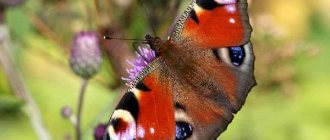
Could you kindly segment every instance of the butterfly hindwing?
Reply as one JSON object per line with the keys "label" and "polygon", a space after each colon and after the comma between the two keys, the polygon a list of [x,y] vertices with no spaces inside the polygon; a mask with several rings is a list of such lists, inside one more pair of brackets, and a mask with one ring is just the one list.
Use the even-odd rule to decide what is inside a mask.
{"label": "butterfly hindwing", "polygon": [[255,84],[253,72],[254,60],[254,56],[251,51],[252,47],[248,42],[244,47],[247,56],[244,63],[239,67],[237,67],[220,59],[226,56],[216,57],[212,49],[205,49],[195,45],[199,44],[189,40],[182,40],[178,42],[179,47],[173,47],[170,49],[162,56],[159,59],[163,61],[161,67],[169,76],[170,83],[173,83],[171,92],[174,96],[174,104],[179,104],[179,107],[176,106],[175,111],[175,118],[176,122],[185,122],[191,125],[193,132],[190,138],[199,140],[206,139],[214,139],[227,128],[228,124],[232,121],[234,114],[238,112],[244,103],[248,93]]}

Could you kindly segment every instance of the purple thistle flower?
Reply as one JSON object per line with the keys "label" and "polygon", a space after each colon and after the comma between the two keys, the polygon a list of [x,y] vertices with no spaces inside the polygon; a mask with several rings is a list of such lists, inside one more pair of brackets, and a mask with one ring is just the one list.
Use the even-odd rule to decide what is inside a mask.
{"label": "purple thistle flower", "polygon": [[22,3],[23,2],[25,1],[23,0],[0,0],[0,6],[5,6],[9,7],[12,6],[16,6]]}
{"label": "purple thistle flower", "polygon": [[136,58],[132,61],[127,61],[132,67],[126,70],[128,73],[128,77],[126,78],[122,78],[126,83],[128,85],[132,84],[132,83],[137,77],[142,70],[147,66],[156,58],[156,54],[151,48],[147,47],[138,47],[137,51],[135,52],[136,54]]}
{"label": "purple thistle flower", "polygon": [[95,126],[94,133],[94,140],[103,140],[103,136],[104,136],[106,132],[107,126],[106,124],[99,124],[96,128]]}
{"label": "purple thistle flower", "polygon": [[90,78],[97,73],[100,68],[102,61],[101,51],[99,47],[99,43],[97,33],[93,32],[84,32],[84,31],[76,34],[75,38],[74,38],[72,47],[71,51],[70,60],[71,69],[78,75],[85,79],[89,79]]}

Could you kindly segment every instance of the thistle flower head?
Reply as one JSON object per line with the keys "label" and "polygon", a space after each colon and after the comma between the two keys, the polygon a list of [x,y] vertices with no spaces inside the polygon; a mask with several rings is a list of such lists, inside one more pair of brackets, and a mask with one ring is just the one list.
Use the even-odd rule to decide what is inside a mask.
{"label": "thistle flower head", "polygon": [[75,73],[85,79],[89,79],[90,78],[96,74],[100,68],[102,61],[101,51],[99,47],[99,43],[97,35],[95,32],[83,32],[85,31],[77,33],[73,41],[70,58],[70,62],[71,68]]}
{"label": "thistle flower head", "polygon": [[131,66],[131,68],[125,70],[128,72],[128,77],[126,78],[122,78],[126,83],[128,85],[132,84],[132,83],[137,77],[142,70],[147,66],[156,58],[156,54],[151,48],[147,47],[138,47],[137,51],[135,52],[136,54],[136,58],[132,61],[127,61]]}

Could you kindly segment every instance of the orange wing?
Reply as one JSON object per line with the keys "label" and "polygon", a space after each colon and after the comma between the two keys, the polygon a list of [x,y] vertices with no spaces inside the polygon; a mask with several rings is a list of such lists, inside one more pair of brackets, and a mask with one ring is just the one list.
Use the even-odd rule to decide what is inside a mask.
{"label": "orange wing", "polygon": [[197,0],[193,2],[181,17],[175,27],[172,37],[174,40],[178,40],[181,38],[191,38],[196,40],[203,45],[200,46],[211,48],[217,48],[222,47],[237,46],[245,44],[248,42],[252,30],[250,25],[248,16],[247,11],[247,4],[246,0],[240,0],[238,3],[237,0]]}
{"label": "orange wing", "polygon": [[143,83],[151,90],[149,91],[144,91],[140,93],[139,100],[139,109],[140,107],[139,117],[137,123],[141,128],[145,129],[145,133],[144,137],[139,137],[137,138],[160,139],[175,139],[175,125],[174,112],[173,95],[170,91],[171,85],[168,85],[163,82],[161,82],[160,75],[158,72],[160,70],[155,70],[149,74],[143,79]]}
{"label": "orange wing", "polygon": [[[106,135],[108,139],[116,139],[120,140],[129,139],[175,139],[175,125],[174,112],[173,95],[170,91],[171,85],[166,84],[167,82],[160,78],[160,70],[156,69],[150,73],[142,76],[142,80],[138,82],[131,88],[128,91],[121,100],[113,114],[110,120],[107,135]],[[150,72],[150,69],[146,71]]]}

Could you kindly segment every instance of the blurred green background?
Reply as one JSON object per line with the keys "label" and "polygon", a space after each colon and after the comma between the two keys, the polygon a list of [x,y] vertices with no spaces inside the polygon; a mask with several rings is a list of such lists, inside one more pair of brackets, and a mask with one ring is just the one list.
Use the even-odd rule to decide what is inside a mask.
{"label": "blurred green background", "polygon": [[[142,38],[147,33],[151,33],[147,18],[136,0],[96,0],[92,1],[66,0],[27,0],[17,6],[9,7],[1,6],[2,21],[0,29],[1,49],[1,55],[7,54],[10,60],[0,62],[0,139],[13,140],[21,139],[26,140],[33,140],[41,138],[37,132],[41,132],[51,139],[58,140],[74,138],[74,130],[70,122],[61,116],[61,109],[65,106],[69,106],[76,112],[79,88],[82,80],[71,71],[68,63],[69,51],[74,34],[82,30],[95,30],[101,35],[108,34],[125,38]],[[246,103],[225,132],[219,137],[223,140],[330,140],[330,56],[330,38],[330,15],[328,10],[330,6],[330,0],[316,0],[312,1],[304,0],[249,0],[250,19],[254,30],[251,39],[254,45],[256,60],[255,72],[258,86],[253,89],[248,98]],[[101,71],[88,84],[83,111],[83,139],[93,140],[93,130],[96,125],[107,121],[116,103],[126,87],[118,79],[125,74],[119,72],[126,67],[115,53],[123,54],[125,59],[132,57],[132,42],[117,41],[109,44],[105,42],[101,43],[104,61]],[[149,19],[160,36],[164,37],[171,23],[188,4],[189,0],[177,1],[151,0],[145,4],[150,13]],[[10,34],[10,38],[3,37],[6,30]],[[8,74],[8,66],[13,68]],[[11,79],[20,79],[12,83]],[[4,39],[8,44],[3,45]],[[45,128],[39,128],[35,126],[42,126]],[[21,92],[25,92],[22,97]],[[38,125],[41,121],[42,125]]]}

